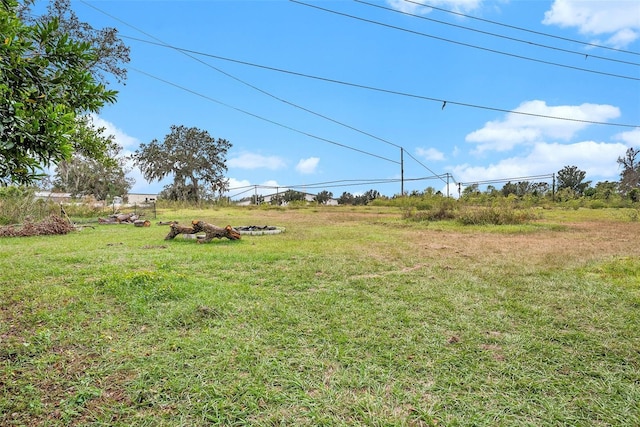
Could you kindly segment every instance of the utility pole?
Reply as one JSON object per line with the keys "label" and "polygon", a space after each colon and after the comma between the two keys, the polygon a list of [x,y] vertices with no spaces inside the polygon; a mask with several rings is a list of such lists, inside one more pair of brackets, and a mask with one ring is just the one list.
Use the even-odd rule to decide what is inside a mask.
{"label": "utility pole", "polygon": [[404,170],[403,153],[403,149],[401,146],[400,151],[400,156],[401,176],[401,196],[404,196]]}
{"label": "utility pole", "polygon": [[446,180],[447,193],[447,197],[450,197],[449,179],[449,175],[450,176],[448,172],[446,174],[447,182]]}

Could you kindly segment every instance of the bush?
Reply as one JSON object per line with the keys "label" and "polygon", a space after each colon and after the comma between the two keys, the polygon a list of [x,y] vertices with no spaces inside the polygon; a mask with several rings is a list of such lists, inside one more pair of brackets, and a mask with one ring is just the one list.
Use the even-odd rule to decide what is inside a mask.
{"label": "bush", "polygon": [[402,207],[403,218],[415,221],[436,221],[452,219],[456,218],[457,203],[454,199],[440,198],[438,200],[434,198],[430,200],[421,199],[414,205]]}
{"label": "bush", "polygon": [[515,209],[507,207],[467,207],[459,212],[457,219],[462,225],[516,225],[526,223],[536,218],[536,215],[529,211],[519,209]]}

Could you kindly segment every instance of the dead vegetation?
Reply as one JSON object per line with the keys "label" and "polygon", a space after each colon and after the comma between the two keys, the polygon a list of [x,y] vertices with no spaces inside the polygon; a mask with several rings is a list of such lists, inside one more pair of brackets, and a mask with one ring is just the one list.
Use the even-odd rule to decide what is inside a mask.
{"label": "dead vegetation", "polygon": [[20,225],[12,225],[0,227],[0,237],[24,237],[33,236],[56,235],[63,235],[75,230],[76,230],[76,226],[67,220],[57,215],[53,214],[36,223],[30,218],[25,219],[24,223]]}

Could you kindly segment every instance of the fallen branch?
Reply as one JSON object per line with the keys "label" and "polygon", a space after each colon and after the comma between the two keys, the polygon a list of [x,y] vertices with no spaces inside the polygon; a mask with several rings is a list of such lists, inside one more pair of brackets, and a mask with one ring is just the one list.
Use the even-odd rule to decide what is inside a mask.
{"label": "fallen branch", "polygon": [[192,222],[194,233],[198,233],[205,232],[205,237],[198,240],[198,243],[205,243],[209,242],[214,238],[220,239],[224,237],[231,240],[238,240],[242,237],[239,232],[229,225],[223,228],[218,227],[212,224],[207,223],[203,221],[193,220]]}
{"label": "fallen branch", "polygon": [[195,234],[195,231],[193,227],[186,227],[180,225],[176,222],[170,224],[170,230],[164,240],[170,240],[181,234]]}

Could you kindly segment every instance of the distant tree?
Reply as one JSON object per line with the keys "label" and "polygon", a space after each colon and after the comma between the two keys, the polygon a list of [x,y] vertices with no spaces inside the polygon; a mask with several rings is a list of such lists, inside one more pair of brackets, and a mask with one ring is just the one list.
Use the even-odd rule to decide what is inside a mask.
{"label": "distant tree", "polygon": [[498,197],[501,193],[501,191],[496,188],[496,187],[492,185],[488,185],[486,190],[485,193],[491,197]]}
{"label": "distant tree", "polygon": [[225,188],[227,181],[223,174],[227,172],[226,155],[232,144],[224,139],[215,139],[206,131],[174,125],[162,143],[155,139],[147,144],[141,144],[139,149],[133,155],[135,165],[139,167],[146,181],[159,181],[169,176],[173,176],[173,183],[165,187],[162,194],[170,199],[199,202],[207,192],[215,188]]}
{"label": "distant tree", "polygon": [[365,205],[372,201],[381,197],[381,195],[377,190],[371,189],[366,192],[363,195],[365,201]]}
{"label": "distant tree", "polygon": [[295,190],[289,189],[289,190],[285,191],[282,196],[284,202],[288,203],[296,201],[304,201],[305,199],[305,194],[301,192]]}
{"label": "distant tree", "polygon": [[320,192],[314,197],[314,201],[319,204],[325,204],[333,197],[333,193],[325,190],[324,190]]}
{"label": "distant tree", "polygon": [[503,185],[503,186],[501,190],[502,196],[506,197],[512,194],[517,195],[518,190],[518,186],[515,184],[510,182],[510,181]]}
{"label": "distant tree", "polygon": [[45,15],[36,23],[28,21],[29,12],[19,13],[19,3],[14,0],[3,0],[0,4],[0,130],[0,184],[31,184],[44,176],[42,168],[70,159],[72,152],[79,151],[84,155],[99,160],[105,159],[109,141],[99,136],[83,117],[89,112],[97,112],[106,104],[115,102],[117,92],[109,89],[101,82],[96,72],[97,54],[91,42],[67,31],[56,16]]}
{"label": "distant tree", "polygon": [[587,172],[580,170],[575,166],[566,166],[557,172],[558,186],[558,190],[561,190],[565,188],[572,190],[577,196],[581,196],[585,190],[590,185],[591,181],[584,181]]}
{"label": "distant tree", "polygon": [[550,187],[548,183],[544,182],[536,182],[538,183],[533,183],[530,188],[530,192],[533,196],[540,197],[544,196],[549,193],[550,189]]}
{"label": "distant tree", "polygon": [[635,149],[631,147],[627,149],[625,156],[617,158],[618,163],[622,168],[620,183],[620,190],[623,195],[627,195],[631,190],[640,188],[640,149]]}
{"label": "distant tree", "polygon": [[134,182],[132,178],[127,177],[126,159],[120,155],[122,148],[112,141],[108,154],[112,162],[100,162],[92,158],[77,153],[68,161],[64,161],[58,164],[54,178],[53,185],[55,190],[71,193],[74,197],[88,195],[92,195],[98,200],[106,200],[115,196],[122,196],[129,192]]}
{"label": "distant tree", "polygon": [[338,204],[343,205],[350,205],[354,204],[354,196],[350,193],[346,192],[342,192],[344,193],[338,198]]}
{"label": "distant tree", "polygon": [[260,195],[254,195],[256,194],[252,195],[250,200],[252,205],[258,205],[264,203],[264,196]]}
{"label": "distant tree", "polygon": [[472,184],[470,185],[465,187],[461,195],[464,198],[466,198],[480,194],[479,188],[479,184]]}
{"label": "distant tree", "polygon": [[532,193],[533,189],[533,185],[531,182],[527,181],[519,181],[516,185],[516,195],[520,197],[522,197],[531,193]]}
{"label": "distant tree", "polygon": [[426,196],[432,196],[436,194],[436,191],[434,187],[430,186],[424,189],[423,193]]}
{"label": "distant tree", "polygon": [[270,204],[272,205],[279,206],[283,204],[284,200],[282,192],[277,194],[273,195],[270,200]]}
{"label": "distant tree", "polygon": [[597,183],[594,189],[595,193],[594,193],[593,197],[604,200],[609,200],[617,194],[619,190],[618,191],[619,184],[616,182],[605,181]]}

